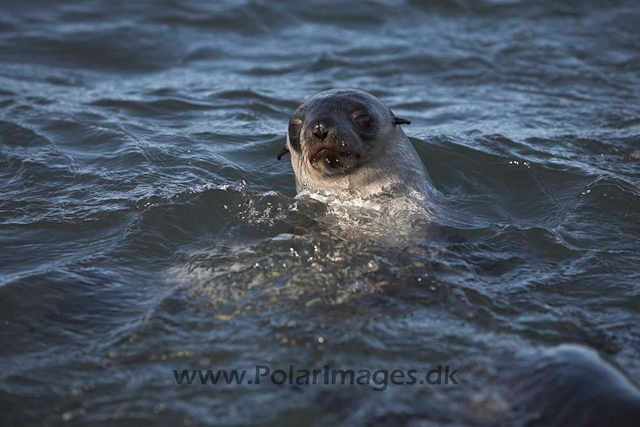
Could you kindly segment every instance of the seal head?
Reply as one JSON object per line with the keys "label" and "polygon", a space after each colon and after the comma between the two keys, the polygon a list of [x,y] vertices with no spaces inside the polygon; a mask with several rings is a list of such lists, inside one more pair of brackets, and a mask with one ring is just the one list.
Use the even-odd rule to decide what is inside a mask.
{"label": "seal head", "polygon": [[409,124],[408,120],[396,117],[384,103],[369,93],[351,89],[333,90],[319,93],[305,100],[294,113],[289,123],[286,147],[278,154],[278,159],[289,151],[291,155],[291,161],[296,177],[297,190],[322,191],[334,192],[346,190],[364,195],[368,195],[380,191],[386,186],[395,183],[409,184],[422,180],[426,185],[428,176],[414,149],[398,125]]}

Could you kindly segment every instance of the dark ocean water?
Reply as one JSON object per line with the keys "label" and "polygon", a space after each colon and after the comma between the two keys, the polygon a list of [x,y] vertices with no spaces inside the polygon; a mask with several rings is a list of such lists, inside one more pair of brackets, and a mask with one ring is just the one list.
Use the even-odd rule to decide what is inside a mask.
{"label": "dark ocean water", "polygon": [[[184,426],[231,425],[468,426],[501,401],[492,391],[509,369],[496,362],[523,351],[536,351],[566,342],[593,348],[635,380],[640,380],[640,11],[638,2],[482,0],[325,2],[67,1],[5,1],[0,11],[0,426]],[[413,123],[404,129],[426,166],[447,210],[424,226],[411,243],[390,246],[372,237],[352,238],[322,219],[327,206],[296,199],[292,166],[274,159],[284,142],[289,117],[304,98],[334,86],[368,90]],[[459,386],[390,386],[384,391],[357,385],[176,385],[173,369],[250,369],[256,365],[305,369],[427,369],[446,364],[458,371]],[[363,226],[376,218],[359,218]]]}

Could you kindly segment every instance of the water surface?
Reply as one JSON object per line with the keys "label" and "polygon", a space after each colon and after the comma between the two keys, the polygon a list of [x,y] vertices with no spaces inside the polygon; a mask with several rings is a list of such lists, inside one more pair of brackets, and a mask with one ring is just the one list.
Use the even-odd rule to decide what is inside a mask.
{"label": "water surface", "polygon": [[[119,2],[91,1],[3,3],[0,7],[0,383],[0,425],[98,425],[121,426],[291,425],[412,426],[476,425],[477,400],[503,375],[495,363],[511,353],[569,342],[590,346],[640,380],[640,179],[640,8],[632,1],[441,1],[293,2],[201,2],[182,0]],[[289,162],[274,160],[284,141],[289,116],[306,97],[331,87],[354,87],[373,93],[413,124],[405,129],[448,207],[429,222],[417,224],[411,241],[391,242],[371,236],[356,238],[326,220],[327,205],[295,199],[294,177]],[[391,386],[384,392],[361,386],[177,386],[172,369],[249,369],[256,365],[369,369],[428,369],[442,363],[460,370],[458,387]],[[394,217],[371,213],[352,219],[356,228]]]}

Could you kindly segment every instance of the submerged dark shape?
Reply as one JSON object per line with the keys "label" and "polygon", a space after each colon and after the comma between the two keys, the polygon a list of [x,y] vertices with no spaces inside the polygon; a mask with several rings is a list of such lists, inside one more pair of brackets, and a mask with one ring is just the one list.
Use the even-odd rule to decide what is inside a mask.
{"label": "submerged dark shape", "polygon": [[607,426],[626,427],[637,426],[640,422],[640,392],[637,386],[619,370],[603,359],[594,351],[580,345],[562,345],[525,358],[524,369],[511,378],[509,395],[517,410],[524,411],[528,419],[527,426],[598,427]]}

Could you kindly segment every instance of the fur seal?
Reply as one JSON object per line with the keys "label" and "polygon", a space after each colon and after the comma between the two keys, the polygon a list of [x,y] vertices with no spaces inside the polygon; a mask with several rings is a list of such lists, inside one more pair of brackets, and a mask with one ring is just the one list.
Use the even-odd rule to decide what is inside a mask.
{"label": "fur seal", "polygon": [[298,193],[305,191],[315,193],[322,192],[332,194],[343,193],[365,197],[391,189],[400,188],[426,193],[430,184],[430,178],[418,155],[399,125],[410,124],[409,120],[398,117],[380,100],[367,92],[351,89],[331,89],[309,97],[297,108],[289,122],[286,145],[278,154],[278,161],[285,153],[290,153]]}

